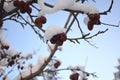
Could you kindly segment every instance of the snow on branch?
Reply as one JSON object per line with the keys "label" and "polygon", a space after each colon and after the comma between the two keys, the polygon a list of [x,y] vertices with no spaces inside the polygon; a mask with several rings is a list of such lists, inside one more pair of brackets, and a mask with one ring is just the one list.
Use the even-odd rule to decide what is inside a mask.
{"label": "snow on branch", "polygon": [[[5,77],[3,78],[4,80],[7,79],[7,75],[3,75],[5,74],[5,69],[3,68],[4,66],[11,67],[17,66],[18,72],[19,70],[19,75],[14,78],[14,80],[27,80],[35,78],[38,75],[43,74],[43,76],[46,75],[46,74],[43,73],[46,72],[48,73],[47,76],[47,78],[51,77],[50,73],[54,77],[56,73],[57,75],[57,71],[67,70],[71,70],[73,72],[70,76],[70,79],[73,79],[75,75],[76,76],[78,77],[74,78],[77,80],[79,76],[82,76],[81,79],[87,79],[88,76],[91,75],[94,77],[98,77],[94,74],[96,73],[89,73],[84,70],[84,68],[78,67],[78,66],[74,68],[72,67],[61,69],[56,69],[60,66],[61,62],[58,60],[53,61],[54,63],[54,65],[50,65],[50,63],[57,50],[61,50],[61,46],[62,46],[64,41],[68,40],[74,43],[80,43],[79,40],[83,39],[91,45],[94,46],[89,40],[95,37],[108,31],[108,29],[101,31],[96,32],[95,34],[91,35],[91,33],[84,33],[79,21],[78,16],[81,12],[81,14],[86,14],[87,16],[84,20],[85,24],[86,24],[89,31],[93,30],[95,24],[96,25],[101,25],[101,24],[115,27],[119,27],[119,24],[117,25],[108,24],[100,21],[100,15],[107,15],[107,13],[111,11],[113,4],[114,1],[112,0],[110,5],[109,9],[103,12],[100,12],[98,8],[96,6],[84,3],[85,0],[82,0],[82,3],[78,2],[81,0],[75,1],[77,0],[56,0],[58,1],[54,5],[44,2],[46,0],[11,0],[9,1],[1,0],[0,5],[0,51],[0,76],[1,76]],[[45,58],[47,57],[42,56],[38,58],[38,63],[35,65],[29,64],[27,68],[27,70],[23,65],[25,60],[31,59],[33,54],[32,53],[22,54],[15,50],[11,50],[9,49],[10,45],[8,41],[4,39],[3,38],[3,31],[4,31],[2,27],[3,25],[3,21],[7,21],[5,20],[10,20],[20,24],[23,28],[28,24],[39,37],[40,39],[44,39],[48,45],[50,52],[50,53],[49,57]],[[57,12],[61,10],[70,13],[64,27],[59,27],[59,25],[56,26],[56,25],[49,26],[45,29],[42,28],[43,26],[47,21],[46,14],[52,14]],[[73,25],[75,21],[77,22],[77,26],[80,31],[81,36],[80,36],[76,38],[71,38],[67,37],[67,35],[71,28],[74,27]],[[33,9],[37,11],[40,14],[32,13],[32,12]],[[39,8],[33,4],[33,3],[37,3],[39,6]],[[28,17],[26,18],[22,15],[27,15]],[[50,66],[50,68],[46,68],[49,66]],[[73,17],[72,21],[71,18],[71,17]],[[9,71],[12,72],[12,69]],[[43,34],[39,33],[42,32]],[[91,0],[94,1],[96,0]],[[28,18],[29,16],[29,20]]]}

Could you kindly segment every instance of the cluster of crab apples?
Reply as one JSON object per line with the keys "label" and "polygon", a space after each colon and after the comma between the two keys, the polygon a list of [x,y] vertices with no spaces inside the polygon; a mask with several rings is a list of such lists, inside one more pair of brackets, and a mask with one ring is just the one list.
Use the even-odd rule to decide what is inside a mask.
{"label": "cluster of crab apples", "polygon": [[60,33],[58,34],[53,36],[50,40],[50,42],[53,44],[57,44],[55,45],[61,46],[62,45],[65,40],[66,42],[67,37],[65,33],[63,32],[64,33]]}
{"label": "cluster of crab apples", "polygon": [[45,16],[40,16],[42,17],[39,17],[35,19],[35,23],[38,27],[39,28],[41,29],[43,25],[44,24],[48,21],[47,20]]}
{"label": "cluster of crab apples", "polygon": [[17,64],[17,59],[20,58],[20,54],[17,54],[7,59],[8,65],[9,66],[13,66],[16,62]]}
{"label": "cluster of crab apples", "polygon": [[9,45],[2,45],[1,44],[0,49],[4,50],[4,49],[8,50],[9,49]]}
{"label": "cluster of crab apples", "polygon": [[32,8],[31,8],[29,3],[27,2],[16,0],[13,2],[13,4],[14,6],[20,8],[20,12],[24,14],[24,13],[28,12],[26,13],[31,14],[32,10]]}
{"label": "cluster of crab apples", "polygon": [[96,14],[88,14],[89,19],[90,19],[87,26],[88,26],[88,29],[91,30],[93,29],[94,25],[100,25],[101,21],[100,23],[100,14],[94,13]]}

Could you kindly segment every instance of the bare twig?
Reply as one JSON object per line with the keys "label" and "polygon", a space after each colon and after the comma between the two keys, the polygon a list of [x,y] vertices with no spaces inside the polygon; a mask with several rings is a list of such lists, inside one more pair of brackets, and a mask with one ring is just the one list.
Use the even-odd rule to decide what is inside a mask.
{"label": "bare twig", "polygon": [[39,70],[33,73],[32,74],[32,75],[27,76],[21,79],[24,80],[28,80],[36,76],[37,75],[42,73],[44,69],[48,64],[54,55],[57,49],[57,45],[56,44],[53,50],[52,50],[48,58],[45,63],[41,66]]}
{"label": "bare twig", "polygon": [[67,28],[68,22],[69,24],[70,19],[72,16],[72,14],[70,13],[67,20],[66,21],[65,26],[64,24],[64,28]]}
{"label": "bare twig", "polygon": [[29,24],[34,31],[40,38],[41,39],[43,39],[43,36],[37,31],[36,30],[34,27],[34,25],[33,25],[23,18],[24,17],[19,14],[20,17],[28,24]]}
{"label": "bare twig", "polygon": [[40,11],[40,9],[39,9],[35,6],[32,4],[30,5],[38,11]]}
{"label": "bare twig", "polygon": [[120,22],[119,21],[118,25],[116,25],[105,23],[101,22],[101,24],[110,26],[115,27],[119,27],[120,26]]}
{"label": "bare twig", "polygon": [[[73,18],[73,19],[68,27],[66,31],[67,34],[68,32],[71,28],[75,20],[75,18]],[[75,14],[76,17],[78,14]]]}
{"label": "bare twig", "polygon": [[75,69],[63,68],[61,69],[52,69],[54,70],[50,69],[45,70],[42,72],[49,72],[47,73],[51,72],[55,72],[62,71],[69,70],[73,71],[74,70],[83,72],[85,74],[92,75],[92,76],[97,78],[97,76],[95,72],[94,73],[90,73],[82,70],[78,68],[77,70],[77,68]]}
{"label": "bare twig", "polygon": [[82,35],[83,35],[83,32],[80,26],[79,20],[78,20],[76,16],[77,16],[77,14],[80,14],[78,13],[77,12],[76,15],[73,13],[72,14],[77,22],[78,26],[79,29]]}
{"label": "bare twig", "polygon": [[107,10],[103,12],[98,13],[101,15],[107,15],[108,12],[111,12],[112,7],[114,2],[114,0],[111,0],[111,3],[108,9],[109,10]]}
{"label": "bare twig", "polygon": [[90,39],[94,37],[100,35],[98,34],[102,34],[108,31],[108,29],[107,29],[103,31],[99,31],[95,34],[91,36],[84,38],[86,39]]}

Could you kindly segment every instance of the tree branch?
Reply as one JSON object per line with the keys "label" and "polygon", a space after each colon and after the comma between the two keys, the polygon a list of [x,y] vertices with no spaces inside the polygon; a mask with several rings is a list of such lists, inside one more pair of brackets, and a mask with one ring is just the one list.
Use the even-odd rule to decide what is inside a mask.
{"label": "tree branch", "polygon": [[114,0],[111,0],[111,4],[108,9],[109,10],[107,10],[103,12],[98,13],[101,15],[107,15],[108,12],[111,12],[112,7],[114,2]]}
{"label": "tree branch", "polygon": [[37,75],[41,74],[46,66],[47,66],[50,61],[54,55],[57,49],[57,45],[56,44],[53,50],[52,50],[48,58],[44,64],[39,68],[40,69],[30,75],[23,78],[21,79],[24,80],[29,80],[36,76]]}

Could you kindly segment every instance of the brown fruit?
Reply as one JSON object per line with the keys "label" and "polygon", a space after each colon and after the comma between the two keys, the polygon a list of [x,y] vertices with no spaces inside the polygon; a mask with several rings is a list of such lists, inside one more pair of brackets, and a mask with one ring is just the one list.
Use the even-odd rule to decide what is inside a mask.
{"label": "brown fruit", "polygon": [[73,73],[75,74],[71,74],[70,77],[71,80],[78,80],[79,76],[79,73]]}
{"label": "brown fruit", "polygon": [[9,48],[9,46],[3,45],[2,44],[1,49],[4,49],[8,50]]}
{"label": "brown fruit", "polygon": [[31,14],[32,10],[32,8],[31,7],[27,7],[29,8],[25,11],[29,14]]}
{"label": "brown fruit", "polygon": [[0,27],[2,27],[3,23],[2,19],[1,21],[0,19]]}
{"label": "brown fruit", "polygon": [[38,28],[41,29],[43,25],[42,23],[39,23]]}
{"label": "brown fruit", "polygon": [[4,58],[4,54],[0,53],[0,57],[1,59]]}
{"label": "brown fruit", "polygon": [[45,16],[41,16],[40,18],[40,22],[43,24],[45,24],[47,20]]}
{"label": "brown fruit", "polygon": [[100,19],[100,14],[96,14],[98,13],[94,14],[94,15],[96,19]]}
{"label": "brown fruit", "polygon": [[24,68],[24,66],[21,66],[21,70],[25,69]]}
{"label": "brown fruit", "polygon": [[25,5],[25,2],[23,1],[19,1],[19,7],[24,8],[23,6]]}
{"label": "brown fruit", "polygon": [[59,38],[58,34],[56,35],[54,35],[50,40],[51,43],[54,44],[56,43]]}
{"label": "brown fruit", "polygon": [[95,15],[93,14],[88,14],[88,16],[90,20],[94,20],[95,19]]}
{"label": "brown fruit", "polygon": [[90,21],[89,20],[87,27],[88,25],[88,29],[91,31],[92,30],[94,26],[92,22]]}
{"label": "brown fruit", "polygon": [[65,33],[61,33],[60,36],[60,40],[62,41],[66,41],[67,37]]}
{"label": "brown fruit", "polygon": [[35,20],[35,24],[38,25],[39,25],[40,21],[40,18],[36,18]]}
{"label": "brown fruit", "polygon": [[23,14],[27,11],[23,8],[20,8],[20,12]]}
{"label": "brown fruit", "polygon": [[15,62],[12,60],[8,63],[8,66],[10,66],[14,65]]}
{"label": "brown fruit", "polygon": [[54,65],[55,68],[58,68],[61,64],[60,60],[59,62],[58,60]]}
{"label": "brown fruit", "polygon": [[19,7],[20,5],[20,1],[19,0],[15,0],[13,3],[13,4],[15,7]]}
{"label": "brown fruit", "polygon": [[23,3],[24,5],[22,6],[26,9],[30,8],[29,7],[29,3],[25,2]]}
{"label": "brown fruit", "polygon": [[20,65],[18,65],[17,68],[20,69]]}
{"label": "brown fruit", "polygon": [[59,40],[57,40],[56,43],[58,46],[62,46],[63,45],[63,41]]}

